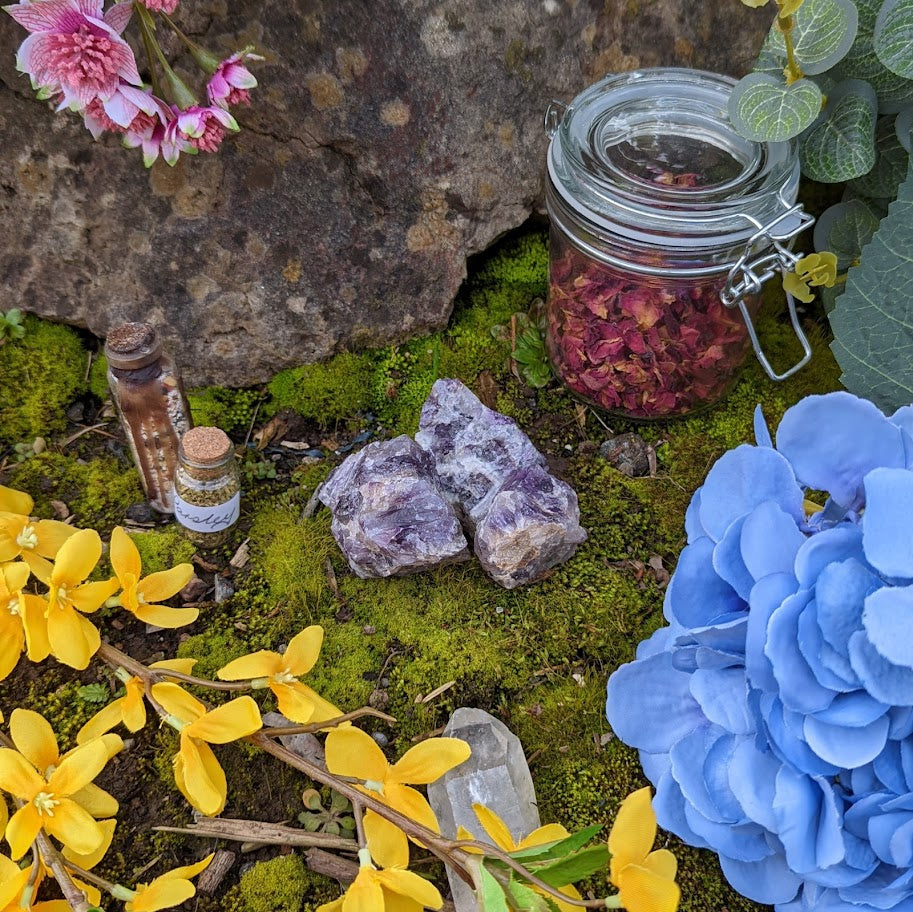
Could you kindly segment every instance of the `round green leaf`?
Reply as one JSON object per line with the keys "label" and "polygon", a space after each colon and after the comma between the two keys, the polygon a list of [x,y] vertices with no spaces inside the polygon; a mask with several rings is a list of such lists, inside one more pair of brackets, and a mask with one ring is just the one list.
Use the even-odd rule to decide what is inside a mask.
{"label": "round green leaf", "polygon": [[861,80],[846,80],[838,85],[829,97],[825,111],[803,138],[800,148],[800,160],[803,173],[814,180],[826,183],[844,182],[867,173],[875,165],[876,156],[874,139],[877,101],[874,91],[869,84]]}
{"label": "round green leaf", "polygon": [[[858,26],[858,12],[852,0],[805,0],[795,14],[792,35],[795,57],[802,71],[807,75],[819,74],[831,68],[848,53],[856,37]],[[779,57],[785,58],[786,50],[783,35],[775,21],[764,47]]]}
{"label": "round green leaf", "polygon": [[913,134],[913,108],[906,108],[897,117],[895,123],[895,129],[898,140],[906,151],[909,153],[913,152],[913,148],[911,148],[911,134]]}
{"label": "round green leaf", "polygon": [[730,97],[729,106],[729,117],[736,130],[748,139],[763,142],[781,142],[796,136],[813,123],[821,109],[822,97],[820,89],[810,80],[802,79],[789,86],[770,74],[754,73],[745,77],[736,84]]}
{"label": "round green leaf", "polygon": [[839,203],[830,207],[818,218],[814,230],[814,246],[817,251],[829,250],[838,257],[838,271],[844,271],[858,259],[863,247],[868,243],[880,224],[880,220],[868,205],[856,199]]}
{"label": "round green leaf", "polygon": [[895,117],[884,117],[877,122],[875,139],[876,161],[872,169],[866,174],[849,182],[851,187],[860,195],[872,197],[895,197],[898,185],[906,178],[909,154],[901,144],[895,129]]}
{"label": "round green leaf", "polygon": [[874,34],[874,48],[879,58],[887,68],[898,75],[908,79],[913,78],[913,54],[910,49],[913,44],[913,0],[886,0],[877,16]]}

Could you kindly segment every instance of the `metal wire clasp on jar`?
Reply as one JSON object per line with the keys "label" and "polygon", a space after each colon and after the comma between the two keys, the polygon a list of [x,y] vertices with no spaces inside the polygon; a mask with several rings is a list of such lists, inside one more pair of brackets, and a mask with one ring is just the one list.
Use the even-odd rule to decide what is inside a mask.
{"label": "metal wire clasp on jar", "polygon": [[799,256],[788,249],[792,239],[814,221],[795,203],[800,171],[795,143],[756,143],[739,136],[729,122],[727,107],[734,79],[701,71],[668,68],[611,75],[584,91],[567,107],[553,101],[544,119],[549,137],[546,201],[551,222],[547,346],[556,374],[574,394],[602,410],[642,421],[683,415],[715,403],[729,388],[751,344],[770,377],[781,380],[806,364],[812,352],[800,326],[792,296],[787,296],[792,324],[803,347],[804,357],[782,374],[776,374],[763,353],[754,326],[764,280],[793,267]]}

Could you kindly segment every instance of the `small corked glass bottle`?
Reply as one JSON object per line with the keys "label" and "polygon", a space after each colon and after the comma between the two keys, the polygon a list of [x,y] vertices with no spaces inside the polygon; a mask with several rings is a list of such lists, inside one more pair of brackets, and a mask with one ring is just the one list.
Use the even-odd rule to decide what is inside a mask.
{"label": "small corked glass bottle", "polygon": [[192,423],[180,376],[174,362],[163,350],[161,341],[154,327],[148,323],[132,322],[115,326],[106,337],[105,351],[108,367],[107,376],[110,390],[147,497],[152,507],[160,512],[173,513],[173,481],[177,463],[179,438],[190,428]]}
{"label": "small corked glass bottle", "polygon": [[218,547],[226,541],[240,514],[240,479],[232,442],[224,431],[214,427],[197,427],[188,431],[180,442],[174,486],[174,515],[189,539],[200,546],[208,548]]}

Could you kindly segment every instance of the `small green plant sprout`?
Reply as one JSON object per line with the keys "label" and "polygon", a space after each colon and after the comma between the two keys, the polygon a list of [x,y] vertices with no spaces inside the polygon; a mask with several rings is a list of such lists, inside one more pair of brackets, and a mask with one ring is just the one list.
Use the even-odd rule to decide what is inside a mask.
{"label": "small green plant sprout", "polygon": [[545,342],[547,324],[544,299],[538,298],[533,301],[528,313],[519,312],[511,315],[510,325],[497,325],[492,328],[493,338],[511,342],[511,367],[517,378],[534,388],[543,388],[554,378],[549,360]]}
{"label": "small green plant sprout", "polygon": [[5,312],[0,311],[0,345],[4,344],[8,341],[22,339],[25,334],[25,329],[22,312],[17,308],[13,308]]}
{"label": "small green plant sprout", "polygon": [[[871,399],[887,412],[909,403],[913,379],[913,335],[905,328],[913,323],[913,262],[905,253],[913,244],[913,171],[909,165],[913,123],[913,7],[908,0],[776,0],[777,14],[752,73],[735,84],[728,111],[733,125],[744,137],[761,142],[797,140],[802,175],[817,182],[844,184],[843,199],[820,215],[813,235],[817,252],[832,251],[841,277],[822,285],[820,295],[835,335],[831,348],[843,372],[842,383],[853,393]],[[763,6],[768,0],[741,0],[749,7]],[[798,277],[786,281],[799,285]]]}
{"label": "small green plant sprout", "polygon": [[313,788],[307,788],[302,794],[302,801],[306,810],[298,814],[298,819],[307,832],[320,832],[352,839],[357,829],[350,801],[338,792],[332,792],[329,805],[325,807],[320,792]]}
{"label": "small green plant sprout", "polygon": [[107,702],[110,696],[110,691],[106,684],[98,682],[87,684],[79,687],[76,692],[79,699],[86,703],[93,704],[102,704]]}

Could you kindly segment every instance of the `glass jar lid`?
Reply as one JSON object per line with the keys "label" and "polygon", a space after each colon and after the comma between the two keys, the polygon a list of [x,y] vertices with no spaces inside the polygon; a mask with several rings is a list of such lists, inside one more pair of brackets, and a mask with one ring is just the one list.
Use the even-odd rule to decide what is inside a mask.
{"label": "glass jar lid", "polygon": [[[799,172],[796,142],[758,143],[738,135],[728,117],[728,102],[735,80],[725,76],[691,69],[659,68],[609,75],[577,96],[564,112],[556,129],[552,130],[548,156],[550,215],[572,233],[655,252],[657,248],[672,251],[673,260],[687,250],[721,264],[734,261],[758,229],[779,217],[795,202]],[[787,234],[794,226],[784,224],[779,227]]]}

